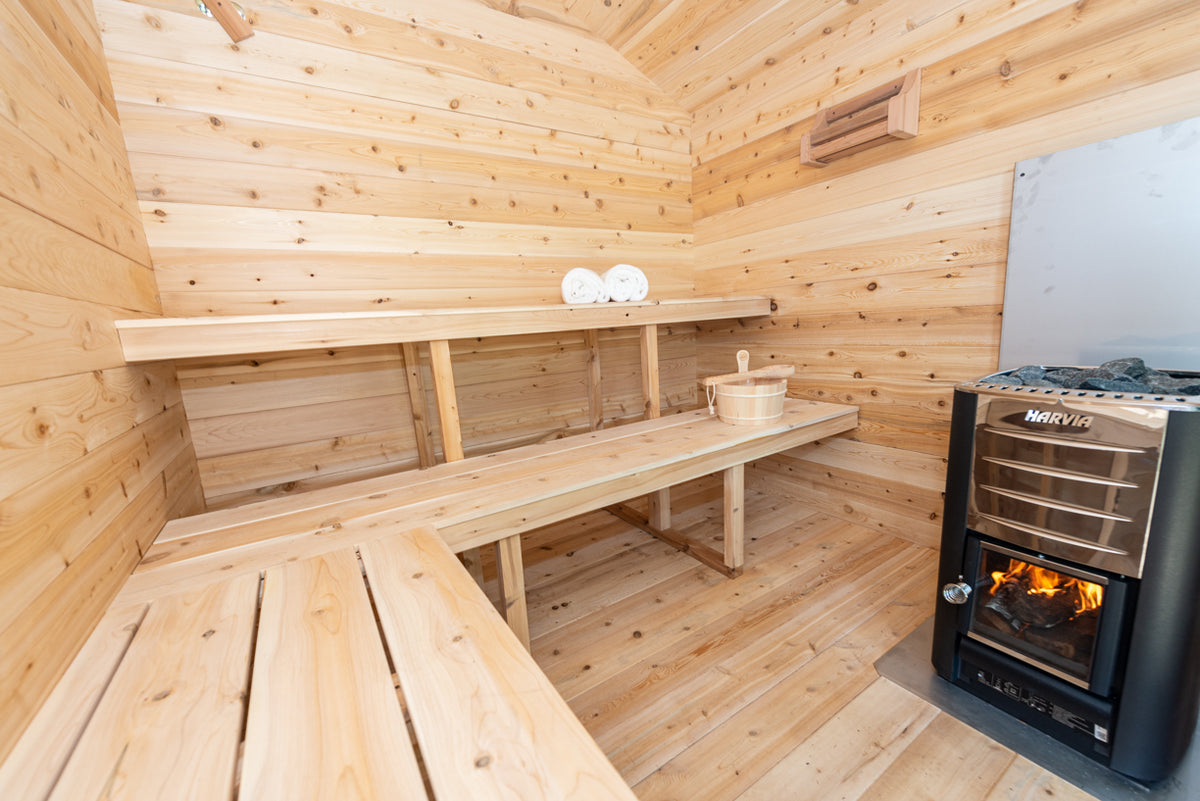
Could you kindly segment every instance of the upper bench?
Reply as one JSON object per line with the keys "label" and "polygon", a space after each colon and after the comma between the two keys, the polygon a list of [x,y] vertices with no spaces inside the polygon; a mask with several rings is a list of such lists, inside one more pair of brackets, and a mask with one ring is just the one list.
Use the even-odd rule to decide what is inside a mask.
{"label": "upper bench", "polygon": [[392,311],[131,319],[115,321],[127,362],[370,345],[639,326],[765,316],[771,313],[770,297],[748,296],[573,305],[564,304],[506,307],[488,307]]}

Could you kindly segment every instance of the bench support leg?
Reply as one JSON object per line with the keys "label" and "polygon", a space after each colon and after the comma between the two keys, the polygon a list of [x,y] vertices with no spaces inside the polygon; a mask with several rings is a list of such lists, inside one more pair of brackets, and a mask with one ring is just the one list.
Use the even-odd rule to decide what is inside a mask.
{"label": "bench support leg", "polygon": [[495,542],[499,589],[503,613],[507,623],[528,651],[530,647],[530,640],[520,535],[514,535]]}
{"label": "bench support leg", "polygon": [[602,376],[600,360],[600,351],[599,332],[594,329],[584,330],[584,338],[587,355],[587,385],[589,430],[596,431],[603,429],[603,409]]}
{"label": "bench support leg", "polygon": [[421,371],[417,343],[401,343],[401,348],[413,422],[419,463],[420,468],[427,468],[436,463],[436,459],[424,383]]}
{"label": "bench support leg", "polygon": [[670,528],[658,528],[636,510],[624,504],[615,504],[604,509],[622,520],[688,555],[705,565],[728,577],[733,578],[741,574],[743,568],[732,569],[725,564],[724,555],[716,549],[690,541],[682,533]]}
{"label": "bench support leg", "polygon": [[650,494],[647,498],[648,504],[648,518],[650,525],[660,530],[670,530],[671,523],[670,489],[667,488]]}
{"label": "bench support leg", "polygon": [[744,563],[744,478],[745,468],[744,463],[728,468],[724,471],[724,564],[732,570],[740,571]]}
{"label": "bench support leg", "polygon": [[[640,334],[641,368],[644,409],[644,419],[656,419],[661,416],[660,403],[660,381],[657,325],[651,324],[642,327]],[[669,487],[648,495],[649,522],[652,526],[663,531],[671,528],[670,496]]]}

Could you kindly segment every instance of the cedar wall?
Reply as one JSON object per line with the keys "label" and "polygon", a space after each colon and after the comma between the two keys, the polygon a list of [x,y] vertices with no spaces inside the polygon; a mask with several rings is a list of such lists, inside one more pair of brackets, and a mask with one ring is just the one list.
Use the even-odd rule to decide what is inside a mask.
{"label": "cedar wall", "polygon": [[[97,11],[165,313],[169,316],[559,303],[561,277],[575,265],[602,270],[624,261],[644,268],[656,298],[692,294],[689,115],[602,41],[545,21],[520,19],[470,0],[370,5],[342,0],[258,0],[246,4],[257,35],[236,45],[189,0],[96,0]],[[417,453],[400,348],[393,346],[179,362],[179,373],[206,494],[212,507],[416,465]],[[468,454],[586,429],[585,353],[582,334],[452,342],[464,442]],[[618,330],[601,334],[607,420],[641,414],[637,330]],[[672,408],[695,404],[695,327],[662,331],[663,401]]]}
{"label": "cedar wall", "polygon": [[[696,287],[701,294],[761,292],[775,297],[780,312],[765,325],[705,328],[699,342],[700,373],[728,368],[736,347],[749,347],[757,365],[767,358],[797,366],[790,395],[861,405],[860,427],[855,435],[761,463],[747,475],[758,487],[805,499],[830,512],[921,543],[937,543],[952,385],[996,369],[1014,161],[1200,115],[1200,4],[1193,0],[1064,2],[1057,0],[938,2],[860,0],[854,3],[800,4],[823,12],[802,24],[764,17],[721,45],[700,36],[723,25],[715,11],[699,32],[673,50],[697,53],[690,63],[655,67],[653,48],[625,52],[694,108]],[[919,135],[818,169],[798,165],[798,146],[817,109],[882,85],[915,67],[924,67]]]}
{"label": "cedar wall", "polygon": [[168,364],[139,368],[125,367],[112,320],[159,312],[159,302],[94,17],[88,0],[2,0],[0,8],[0,244],[0,610],[0,755],[1,759],[167,519],[202,509],[196,466],[174,369]]}

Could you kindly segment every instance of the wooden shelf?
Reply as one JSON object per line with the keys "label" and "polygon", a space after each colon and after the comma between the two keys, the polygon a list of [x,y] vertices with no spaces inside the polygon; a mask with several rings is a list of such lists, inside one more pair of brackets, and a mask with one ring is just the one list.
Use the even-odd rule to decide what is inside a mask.
{"label": "wooden shelf", "polygon": [[398,311],[128,319],[115,321],[126,360],[131,363],[171,359],[440,340],[677,323],[770,315],[771,301],[769,297],[749,296],[600,304],[465,308]]}

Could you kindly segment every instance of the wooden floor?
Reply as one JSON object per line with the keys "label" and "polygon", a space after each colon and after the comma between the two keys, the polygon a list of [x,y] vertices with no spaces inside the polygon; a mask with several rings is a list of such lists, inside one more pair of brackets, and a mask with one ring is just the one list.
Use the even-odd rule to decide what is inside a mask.
{"label": "wooden floor", "polygon": [[[955,799],[959,801],[1092,798],[876,674],[873,662],[933,613],[936,552],[751,491],[747,497],[747,567],[743,576],[731,581],[601,511],[525,535],[525,558],[534,656],[642,801],[800,801],[804,799]],[[721,486],[706,480],[674,490],[675,526],[700,541],[720,540]]]}

